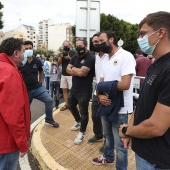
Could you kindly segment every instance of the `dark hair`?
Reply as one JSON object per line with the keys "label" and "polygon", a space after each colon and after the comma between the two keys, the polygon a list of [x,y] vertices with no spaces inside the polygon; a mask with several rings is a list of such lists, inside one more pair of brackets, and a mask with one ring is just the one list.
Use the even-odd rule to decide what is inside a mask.
{"label": "dark hair", "polygon": [[106,34],[108,39],[113,38],[114,38],[114,40],[113,44],[116,46],[118,46],[117,43],[117,41],[118,43],[117,38],[114,32],[110,31],[105,31],[101,32]]}
{"label": "dark hair", "polygon": [[32,41],[26,41],[25,40],[24,45],[32,45],[33,48],[33,44]]}
{"label": "dark hair", "polygon": [[149,26],[153,28],[155,31],[163,27],[164,28],[166,28],[168,34],[169,40],[170,38],[170,13],[165,11],[161,11],[157,12],[148,14],[140,23],[139,26],[140,29],[145,22],[148,26]]}
{"label": "dark hair", "polygon": [[94,34],[91,39],[93,39],[95,36],[99,37],[101,33],[102,32],[98,32]]}
{"label": "dark hair", "polygon": [[20,51],[21,51],[23,43],[23,41],[17,38],[9,37],[11,38],[8,38],[2,41],[1,45],[0,46],[0,53],[6,53],[8,56],[12,56],[15,50]]}
{"label": "dark hair", "polygon": [[76,43],[78,41],[82,41],[83,42],[85,46],[87,46],[87,42],[86,38],[81,37],[77,37],[79,38],[76,38]]}
{"label": "dark hair", "polygon": [[143,53],[140,49],[136,49],[135,54],[142,55]]}

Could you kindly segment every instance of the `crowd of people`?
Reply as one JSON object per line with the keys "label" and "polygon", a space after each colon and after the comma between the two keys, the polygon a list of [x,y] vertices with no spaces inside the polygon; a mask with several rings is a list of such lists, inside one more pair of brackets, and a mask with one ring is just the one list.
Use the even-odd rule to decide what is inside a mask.
{"label": "crowd of people", "polygon": [[[57,110],[59,106],[59,93],[61,87],[65,103],[60,109],[62,111],[69,109],[75,120],[74,124],[71,128],[72,131],[80,130],[74,140],[74,144],[81,144],[86,136],[86,129],[88,125],[89,117],[88,109],[90,100],[92,96],[92,114],[93,130],[94,136],[88,139],[88,143],[103,142],[102,146],[100,149],[101,155],[91,160],[92,164],[97,165],[112,165],[116,160],[116,170],[127,170],[128,164],[128,149],[132,148],[135,153],[136,165],[136,170],[170,170],[170,115],[170,94],[168,92],[170,81],[170,13],[162,11],[149,14],[139,23],[140,35],[137,41],[140,48],[135,51],[136,61],[134,55],[119,46],[117,38],[114,32],[110,31],[97,32],[92,38],[92,43],[94,54],[87,49],[87,42],[85,38],[76,38],[75,51],[72,50],[71,43],[67,40],[63,42],[63,50],[58,56],[46,58],[42,54],[39,59],[33,56],[33,45],[31,41],[27,41],[23,42],[19,39],[11,38],[5,39],[0,46],[0,133],[4,137],[0,139],[0,170],[16,170],[19,155],[24,156],[30,146],[28,142],[30,135],[30,120],[31,116],[30,105],[34,98],[44,102],[45,106],[45,123],[55,128],[59,128],[59,124],[53,118],[53,99]],[[135,75],[146,77],[140,83],[139,98],[134,111],[133,104],[133,84]],[[92,87],[94,76],[96,80],[96,88],[94,91]],[[44,78],[46,83],[45,88],[43,85]],[[128,122],[129,113],[131,116]],[[113,152],[115,148],[116,154]],[[146,58],[143,54],[146,54]]]}

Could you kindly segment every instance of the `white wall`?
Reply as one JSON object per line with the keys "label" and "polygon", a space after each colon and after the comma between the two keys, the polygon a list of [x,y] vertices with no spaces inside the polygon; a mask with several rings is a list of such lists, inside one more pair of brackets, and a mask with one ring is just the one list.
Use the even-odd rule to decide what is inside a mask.
{"label": "white wall", "polygon": [[62,45],[64,41],[65,39],[66,41],[66,28],[70,26],[70,24],[55,24],[57,25],[52,25],[50,26],[49,24],[48,31],[48,49],[57,52],[58,50]]}

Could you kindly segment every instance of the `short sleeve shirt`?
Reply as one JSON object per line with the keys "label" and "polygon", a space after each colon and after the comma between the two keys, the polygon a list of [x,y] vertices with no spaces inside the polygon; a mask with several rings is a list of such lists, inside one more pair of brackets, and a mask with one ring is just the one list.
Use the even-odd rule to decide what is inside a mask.
{"label": "short sleeve shirt", "polygon": [[90,54],[92,53],[87,52],[83,58],[80,58],[76,55],[73,56],[70,62],[70,64],[77,68],[82,68],[80,67],[85,66],[89,68],[90,68],[90,70],[88,74],[86,74],[88,75],[83,77],[73,76],[72,81],[72,89],[78,91],[90,91],[92,90],[92,86],[93,78],[95,75],[95,59],[94,55]]}
{"label": "short sleeve shirt", "polygon": [[[148,70],[147,75],[143,83],[139,98],[137,104],[135,112],[134,122],[134,126],[139,124],[145,120],[151,117],[152,114],[157,103],[157,102],[170,107],[170,93],[169,88],[170,90],[170,53],[167,53],[167,54],[161,57],[152,64]],[[133,142],[132,147],[133,149],[138,155],[152,164],[157,164],[158,168],[165,169],[170,169],[170,128],[160,137],[159,137],[148,139],[143,139],[133,138]],[[164,116],[163,114],[162,112],[162,116]]]}
{"label": "short sleeve shirt", "polygon": [[132,77],[136,74],[135,67],[136,63],[134,58],[132,54],[129,52],[121,48],[109,59],[109,58],[102,63],[102,70],[101,77],[105,78],[104,79],[104,81],[113,81],[118,80],[116,81],[121,81],[121,77],[127,75],[132,74],[131,84],[129,90],[125,90],[123,91],[124,103],[124,107],[121,107],[119,113],[124,114],[133,112],[133,83],[134,77]]}
{"label": "short sleeve shirt", "polygon": [[33,58],[33,59],[29,64],[28,60],[24,66],[20,68],[20,70],[22,73],[24,80],[24,81],[26,85],[28,90],[33,90],[41,86],[41,85],[38,80],[38,73],[39,71],[43,71],[42,64],[40,60],[34,57]]}

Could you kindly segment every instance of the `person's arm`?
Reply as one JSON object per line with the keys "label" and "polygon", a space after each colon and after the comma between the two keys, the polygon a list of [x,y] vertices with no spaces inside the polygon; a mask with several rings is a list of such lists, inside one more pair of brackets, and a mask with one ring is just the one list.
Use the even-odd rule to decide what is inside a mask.
{"label": "person's arm", "polygon": [[130,88],[131,82],[132,74],[128,74],[130,75],[126,75],[121,77],[121,81],[119,81],[117,86],[118,90],[118,91],[122,91],[127,90]]}
{"label": "person's arm", "polygon": [[39,71],[39,83],[42,84],[43,80],[43,71]]}
{"label": "person's arm", "polygon": [[[149,119],[147,119],[139,124],[140,125],[133,126],[129,126],[127,129],[126,135],[138,138],[148,139],[149,138],[159,137],[161,136],[169,129],[170,125],[170,107],[159,103],[157,103],[153,112],[153,113]],[[123,128],[123,126],[120,127]]]}
{"label": "person's arm", "polygon": [[[6,129],[7,127],[21,153],[25,153],[29,149],[29,145],[26,131],[25,120],[24,111],[25,113],[25,101],[23,91],[23,83],[20,76],[17,75],[13,73],[9,76],[4,77],[2,86],[0,85],[3,89],[1,91],[0,98],[1,98],[0,102],[1,110],[1,116],[7,126],[6,125]],[[2,137],[4,132],[1,133]],[[9,95],[6,94],[10,94],[10,98]],[[17,89],[17,93],[16,91]],[[10,102],[10,106],[9,104]]]}
{"label": "person's arm", "polygon": [[60,53],[58,59],[57,64],[58,66],[62,63],[63,55],[64,54]]}
{"label": "person's arm", "polygon": [[89,74],[90,68],[86,67],[87,66],[83,66],[80,68],[72,67],[73,76],[77,76],[82,77],[87,76],[88,72]]}
{"label": "person's arm", "polygon": [[68,64],[66,70],[66,71],[69,75],[73,76],[73,72],[72,69],[73,65],[72,64]]}

